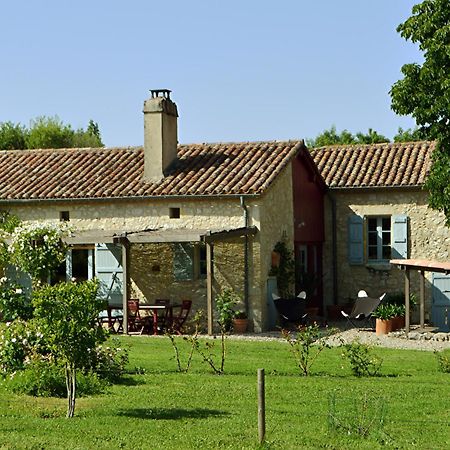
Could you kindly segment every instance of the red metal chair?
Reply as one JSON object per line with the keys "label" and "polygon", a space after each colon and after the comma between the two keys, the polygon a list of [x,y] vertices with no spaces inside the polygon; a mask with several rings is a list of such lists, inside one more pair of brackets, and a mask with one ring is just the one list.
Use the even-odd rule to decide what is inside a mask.
{"label": "red metal chair", "polygon": [[139,311],[139,299],[129,299],[127,303],[128,305],[128,332],[138,332],[142,333],[145,325],[145,321],[141,317]]}
{"label": "red metal chair", "polygon": [[182,328],[187,319],[188,316],[191,309],[192,304],[192,300],[183,300],[180,306],[180,311],[178,315],[173,317],[172,319],[171,328],[172,332],[174,332],[180,335],[182,334]]}

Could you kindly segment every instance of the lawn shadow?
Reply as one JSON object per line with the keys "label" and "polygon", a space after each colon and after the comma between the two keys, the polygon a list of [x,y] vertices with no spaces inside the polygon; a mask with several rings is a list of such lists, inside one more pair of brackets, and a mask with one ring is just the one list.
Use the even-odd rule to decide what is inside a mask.
{"label": "lawn shadow", "polygon": [[196,419],[204,419],[210,417],[219,417],[229,415],[229,413],[223,411],[208,409],[192,409],[170,408],[133,408],[129,409],[123,409],[118,411],[116,415],[134,418],[160,420],[178,420],[187,418]]}

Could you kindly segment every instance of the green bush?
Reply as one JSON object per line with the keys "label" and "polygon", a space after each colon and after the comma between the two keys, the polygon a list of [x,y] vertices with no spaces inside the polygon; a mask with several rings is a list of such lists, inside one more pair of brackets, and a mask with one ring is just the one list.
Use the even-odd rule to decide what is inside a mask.
{"label": "green bush", "polygon": [[8,322],[18,319],[22,319],[27,320],[31,318],[33,314],[33,308],[30,300],[25,294],[22,287],[18,284],[10,281],[5,277],[0,279],[0,315],[3,321]]}
{"label": "green bush", "polygon": [[437,358],[439,370],[444,373],[450,373],[450,353],[439,352],[435,351],[435,354]]}
{"label": "green bush", "polygon": [[[66,397],[67,392],[64,367],[46,361],[38,360],[29,364],[25,369],[12,374],[8,377],[6,385],[8,389],[15,393],[35,396],[40,397],[57,397],[62,398]],[[82,396],[98,394],[104,391],[106,384],[97,374],[90,372],[84,373],[80,371],[77,375],[77,395]]]}
{"label": "green bush", "polygon": [[371,354],[369,346],[356,341],[351,343],[343,345],[343,357],[347,358],[351,366],[351,370],[355,376],[376,376],[381,368],[382,360],[378,357]]}

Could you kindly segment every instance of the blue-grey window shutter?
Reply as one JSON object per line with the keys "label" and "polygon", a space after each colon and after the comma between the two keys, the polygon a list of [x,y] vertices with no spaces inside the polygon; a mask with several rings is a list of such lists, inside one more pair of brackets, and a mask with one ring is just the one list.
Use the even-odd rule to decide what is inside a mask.
{"label": "blue-grey window shutter", "polygon": [[173,266],[174,278],[179,281],[193,280],[194,274],[194,246],[190,243],[173,243]]}
{"label": "blue-grey window shutter", "polygon": [[392,218],[392,225],[393,229],[392,236],[392,259],[402,259],[407,258],[408,234],[408,223],[406,215],[394,215]]}
{"label": "blue-grey window shutter", "polygon": [[348,219],[348,258],[349,264],[355,265],[359,265],[364,263],[364,241],[363,236],[364,222],[363,217],[356,215],[351,215]]}
{"label": "blue-grey window shutter", "polygon": [[122,304],[123,300],[123,279],[122,256],[122,250],[121,246],[113,244],[96,244],[95,249],[95,274],[99,281],[99,288],[98,295],[103,299],[107,300],[109,304],[116,305]]}

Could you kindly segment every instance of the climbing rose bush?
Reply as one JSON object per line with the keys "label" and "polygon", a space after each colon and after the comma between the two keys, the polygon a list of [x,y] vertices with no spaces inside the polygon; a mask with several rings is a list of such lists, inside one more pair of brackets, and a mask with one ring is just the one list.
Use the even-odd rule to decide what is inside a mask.
{"label": "climbing rose bush", "polygon": [[66,244],[61,240],[70,234],[70,230],[66,223],[49,224],[29,224],[16,227],[11,234],[11,242],[8,249],[11,255],[12,262],[25,272],[29,273],[34,280],[46,280],[59,266],[64,261],[68,249]]}
{"label": "climbing rose bush", "polygon": [[32,317],[33,310],[30,299],[26,296],[22,287],[18,284],[9,280],[5,276],[0,279],[0,318],[4,321],[9,322],[19,318],[25,320]]}

